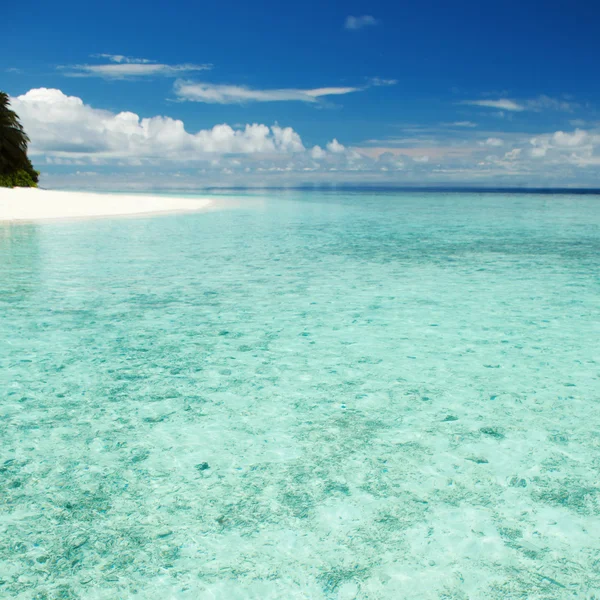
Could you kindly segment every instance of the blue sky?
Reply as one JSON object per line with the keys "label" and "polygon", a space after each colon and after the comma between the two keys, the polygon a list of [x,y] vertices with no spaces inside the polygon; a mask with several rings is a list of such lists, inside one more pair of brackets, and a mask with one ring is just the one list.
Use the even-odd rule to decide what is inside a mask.
{"label": "blue sky", "polygon": [[294,185],[316,183],[526,185],[600,186],[600,80],[598,75],[600,4],[591,2],[417,2],[284,3],[280,2],[108,2],[38,2],[9,14],[0,39],[0,88],[8,92],[32,139],[31,152],[47,186],[156,187],[168,182],[184,189],[210,185]]}

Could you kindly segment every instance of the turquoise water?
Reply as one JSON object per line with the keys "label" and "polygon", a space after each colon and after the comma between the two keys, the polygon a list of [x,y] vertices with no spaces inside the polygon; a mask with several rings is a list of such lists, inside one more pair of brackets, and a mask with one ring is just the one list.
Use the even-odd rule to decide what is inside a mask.
{"label": "turquoise water", "polygon": [[236,207],[190,215],[0,226],[0,597],[25,599],[411,599],[598,598],[600,586],[600,196],[353,193],[247,195]]}

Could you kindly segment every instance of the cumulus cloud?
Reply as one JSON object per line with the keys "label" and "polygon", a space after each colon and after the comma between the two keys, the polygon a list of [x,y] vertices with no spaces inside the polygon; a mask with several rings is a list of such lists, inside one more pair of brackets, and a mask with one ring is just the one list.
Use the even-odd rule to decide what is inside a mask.
{"label": "cumulus cloud", "polygon": [[65,95],[61,90],[41,88],[31,90],[25,94],[12,99],[13,106],[20,116],[32,140],[31,152],[53,156],[80,156],[112,158],[144,158],[159,157],[163,159],[188,160],[212,154],[245,154],[260,153],[287,154],[305,151],[300,137],[292,128],[275,125],[251,124],[235,129],[226,124],[215,125],[212,129],[202,130],[192,134],[187,132],[182,121],[163,116],[143,118],[132,112],[113,113],[86,105],[79,97]]}
{"label": "cumulus cloud", "polygon": [[311,157],[316,160],[322,159],[326,156],[326,152],[319,146],[315,145],[312,149],[310,153]]}
{"label": "cumulus cloud", "polygon": [[592,157],[596,145],[600,144],[600,134],[593,134],[581,129],[576,129],[571,133],[560,131],[551,134],[537,136],[530,139],[530,143],[532,147],[530,153],[532,157],[538,158],[545,157],[549,155],[555,158],[559,155],[567,155],[577,162],[583,162]]}
{"label": "cumulus cloud", "polygon": [[[125,169],[132,174],[131,179],[121,179],[119,184],[130,189],[143,184],[142,172],[147,174],[146,186],[160,178],[156,173],[168,171],[170,185],[192,185],[193,179],[219,184],[224,176],[227,182],[243,184],[252,181],[267,185],[269,181],[294,180],[329,181],[347,177],[355,180],[360,177],[371,178],[383,168],[391,175],[403,167],[401,160],[385,160],[379,157],[369,157],[358,148],[347,148],[335,138],[324,145],[307,149],[298,133],[290,127],[255,123],[233,127],[225,123],[193,133],[187,131],[183,121],[166,116],[143,117],[128,111],[117,113],[92,107],[76,96],[70,96],[57,89],[38,88],[11,99],[31,138],[30,149],[36,165],[71,167],[81,174],[91,170],[80,168],[86,165],[107,168],[114,186],[115,177]],[[151,168],[149,178],[145,168]],[[59,185],[67,185],[63,179]]]}
{"label": "cumulus cloud", "polygon": [[364,143],[348,147],[336,138],[317,145],[306,145],[297,131],[290,127],[257,123],[231,126],[225,123],[190,133],[181,120],[166,116],[142,117],[128,110],[118,113],[86,105],[80,97],[66,95],[61,90],[40,88],[10,99],[31,138],[31,150],[34,162],[45,174],[59,164],[63,173],[71,166],[73,178],[89,177],[81,173],[105,173],[113,188],[119,174],[128,173],[118,184],[130,188],[168,180],[170,186],[191,188],[203,184],[282,185],[317,182],[398,183],[474,183],[549,185],[596,183],[600,174],[600,130],[577,128],[571,131],[556,131],[535,135],[512,132],[485,132],[440,128],[436,137],[433,131],[427,131],[427,138],[402,139],[400,145],[388,140],[379,140],[377,147]]}
{"label": "cumulus cloud", "polygon": [[343,153],[346,149],[343,145],[339,143],[337,139],[333,139],[332,141],[328,143],[326,147],[328,151],[334,154],[339,154]]}
{"label": "cumulus cloud", "polygon": [[108,63],[96,64],[82,64],[57,67],[64,71],[65,75],[72,77],[101,77],[107,79],[126,79],[157,76],[168,77],[176,77],[185,73],[209,70],[213,66],[209,64],[196,64],[188,63],[171,65],[159,63],[149,59],[128,57],[123,55],[103,54],[98,54],[93,57],[108,60]]}
{"label": "cumulus cloud", "polygon": [[522,150],[521,148],[515,148],[505,153],[504,158],[505,160],[509,160],[511,161],[516,160],[520,157]]}
{"label": "cumulus cloud", "polygon": [[363,15],[361,16],[347,16],[344,24],[344,28],[348,30],[358,30],[362,29],[366,27],[373,26],[377,25],[379,22],[376,18],[370,15]]}
{"label": "cumulus cloud", "polygon": [[177,80],[174,89],[176,96],[181,100],[206,103],[229,104],[255,102],[298,101],[314,103],[322,97],[347,94],[360,91],[365,88],[353,87],[328,87],[312,89],[296,89],[292,88],[274,89],[255,89],[244,86],[234,85],[224,85]]}
{"label": "cumulus cloud", "polygon": [[580,146],[586,143],[589,136],[587,132],[583,130],[577,129],[572,133],[567,133],[560,131],[555,132],[551,138],[553,143],[558,147],[564,147],[568,148]]}
{"label": "cumulus cloud", "polygon": [[483,142],[481,142],[481,145],[496,147],[502,146],[504,143],[502,139],[494,137],[489,137]]}

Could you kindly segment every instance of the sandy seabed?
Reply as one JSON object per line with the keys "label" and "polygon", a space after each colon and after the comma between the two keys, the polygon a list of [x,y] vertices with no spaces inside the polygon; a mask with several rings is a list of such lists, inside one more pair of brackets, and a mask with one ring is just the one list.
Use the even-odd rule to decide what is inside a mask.
{"label": "sandy seabed", "polygon": [[85,192],[49,190],[34,188],[0,188],[0,221],[25,221],[55,219],[84,218],[196,211],[208,208],[212,203],[210,199],[143,195],[102,194]]}

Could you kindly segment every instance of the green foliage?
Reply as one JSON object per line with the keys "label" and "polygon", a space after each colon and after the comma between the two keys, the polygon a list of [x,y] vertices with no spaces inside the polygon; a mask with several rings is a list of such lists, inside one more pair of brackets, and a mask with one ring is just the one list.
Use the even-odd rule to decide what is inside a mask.
{"label": "green foliage", "polygon": [[39,179],[39,174],[33,167],[27,155],[27,151],[29,140],[17,115],[10,107],[10,99],[6,93],[0,91],[0,187],[35,187]]}
{"label": "green foliage", "polygon": [[24,169],[20,169],[8,174],[0,174],[0,187],[37,187],[37,183],[38,173],[34,170],[35,180],[32,174]]}

